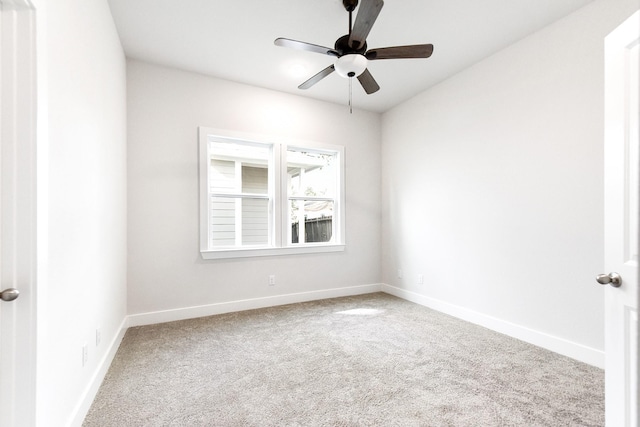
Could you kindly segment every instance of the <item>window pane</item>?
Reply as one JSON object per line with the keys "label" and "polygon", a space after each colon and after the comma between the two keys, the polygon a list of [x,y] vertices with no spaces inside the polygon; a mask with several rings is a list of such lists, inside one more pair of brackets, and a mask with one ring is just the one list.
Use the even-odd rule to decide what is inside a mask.
{"label": "window pane", "polygon": [[210,213],[211,211],[210,226],[211,233],[210,240],[210,247],[252,245],[267,245],[269,241],[269,199],[262,199],[231,197],[211,197]]}
{"label": "window pane", "polygon": [[333,212],[334,203],[329,201],[293,200],[290,201],[291,235],[290,243],[300,243],[331,242],[333,233]]}
{"label": "window pane", "polygon": [[265,167],[257,167],[249,166],[242,164],[242,193],[263,194],[268,194],[268,169]]}
{"label": "window pane", "polygon": [[210,160],[210,191],[216,193],[251,193],[266,194],[268,190],[268,168],[271,149],[269,145],[231,142],[209,141]]}
{"label": "window pane", "polygon": [[236,220],[235,210],[236,200],[232,198],[210,197],[210,240],[209,247],[226,246],[234,246],[236,238],[235,225]]}
{"label": "window pane", "polygon": [[336,153],[326,153],[308,152],[297,150],[287,150],[287,167],[290,196],[299,196],[333,197],[335,193],[336,181]]}
{"label": "window pane", "polygon": [[229,161],[211,159],[210,164],[210,191],[215,192],[235,192],[235,162]]}
{"label": "window pane", "polygon": [[268,206],[268,199],[242,199],[242,245],[267,245],[269,242],[268,217],[269,219]]}

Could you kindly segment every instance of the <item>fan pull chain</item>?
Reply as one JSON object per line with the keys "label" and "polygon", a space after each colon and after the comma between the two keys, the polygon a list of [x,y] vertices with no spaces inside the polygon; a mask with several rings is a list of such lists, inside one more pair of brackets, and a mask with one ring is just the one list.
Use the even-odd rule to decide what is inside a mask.
{"label": "fan pull chain", "polygon": [[350,77],[349,80],[349,106],[350,114],[352,114],[352,85],[353,77]]}

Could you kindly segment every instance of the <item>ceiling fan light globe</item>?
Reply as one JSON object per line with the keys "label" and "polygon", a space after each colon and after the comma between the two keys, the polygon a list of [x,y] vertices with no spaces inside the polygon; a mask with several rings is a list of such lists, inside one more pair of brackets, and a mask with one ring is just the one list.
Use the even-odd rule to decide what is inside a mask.
{"label": "ceiling fan light globe", "polygon": [[364,72],[367,67],[367,60],[364,55],[358,54],[348,54],[342,56],[336,60],[335,67],[335,71],[341,76],[345,78],[356,77],[360,75]]}

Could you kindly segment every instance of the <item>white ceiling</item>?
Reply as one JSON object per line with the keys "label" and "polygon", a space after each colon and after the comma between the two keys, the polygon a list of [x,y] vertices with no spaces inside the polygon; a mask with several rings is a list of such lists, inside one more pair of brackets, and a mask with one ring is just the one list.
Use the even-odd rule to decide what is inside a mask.
{"label": "white ceiling", "polygon": [[[334,73],[308,90],[297,90],[298,85],[333,62],[333,58],[315,53],[278,47],[272,43],[276,37],[285,37],[333,48],[335,40],[348,32],[348,14],[338,0],[108,0],[127,57],[200,73],[247,84],[347,105],[349,90],[348,81]],[[367,96],[355,79],[353,87],[353,102],[355,107],[377,112],[385,111],[533,32],[585,5],[593,0],[387,0],[367,40],[369,48],[428,43],[434,44],[434,54],[428,59],[377,60],[369,63],[369,69],[381,88],[377,93]],[[530,52],[532,62],[537,54]]]}

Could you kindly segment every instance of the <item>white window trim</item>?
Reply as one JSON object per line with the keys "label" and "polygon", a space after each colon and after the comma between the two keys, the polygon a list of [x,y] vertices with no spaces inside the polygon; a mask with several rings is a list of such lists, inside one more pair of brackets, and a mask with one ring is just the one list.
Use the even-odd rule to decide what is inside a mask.
{"label": "white window trim", "polygon": [[[345,149],[341,146],[287,138],[279,138],[213,128],[199,127],[199,144],[200,224],[200,252],[203,259],[208,260],[253,257],[339,252],[346,250],[345,221]],[[215,249],[210,249],[208,241],[209,228],[208,147],[208,140],[210,136],[223,139],[253,142],[273,145],[273,168],[269,169],[269,179],[274,191],[274,203],[279,203],[279,216],[274,212],[275,206],[269,206],[273,232],[269,239],[269,246],[252,246]],[[318,243],[288,244],[288,189],[281,184],[287,181],[287,168],[282,166],[282,160],[287,148],[337,152],[339,184],[335,198],[338,202],[334,214],[337,222],[331,243]]]}

